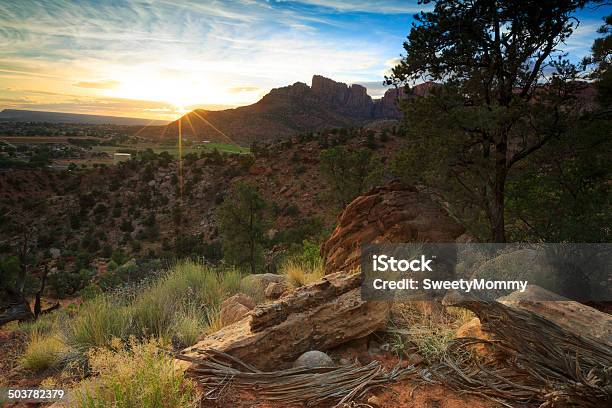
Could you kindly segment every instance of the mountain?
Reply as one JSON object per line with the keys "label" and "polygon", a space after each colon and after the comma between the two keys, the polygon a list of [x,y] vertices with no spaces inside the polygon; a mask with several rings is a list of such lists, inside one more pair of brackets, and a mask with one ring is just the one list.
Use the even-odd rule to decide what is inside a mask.
{"label": "mountain", "polygon": [[144,119],[145,118],[137,118],[110,116],[82,114],[56,112],[38,111],[9,109],[5,109],[0,112],[0,121],[33,122],[68,123],[99,124],[128,125],[166,125],[168,121]]}
{"label": "mountain", "polygon": [[304,132],[341,127],[358,127],[374,121],[401,118],[401,114],[396,105],[397,96],[403,93],[395,89],[389,89],[381,99],[374,100],[368,95],[365,87],[355,84],[349,86],[318,75],[313,75],[311,86],[301,82],[272,90],[259,101],[251,105],[219,111],[213,111],[198,109],[190,112],[168,126],[159,137],[176,137],[180,127],[183,137],[189,139],[231,142],[247,146],[254,141],[262,141],[278,139]]}

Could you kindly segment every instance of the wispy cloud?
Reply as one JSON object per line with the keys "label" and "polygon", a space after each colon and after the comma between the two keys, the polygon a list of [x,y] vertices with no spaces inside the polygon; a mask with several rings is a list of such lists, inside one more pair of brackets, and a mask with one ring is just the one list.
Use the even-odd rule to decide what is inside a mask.
{"label": "wispy cloud", "polygon": [[404,13],[414,14],[422,10],[432,8],[428,6],[419,5],[417,0],[383,0],[379,1],[363,0],[280,0],[279,2],[285,1],[289,2],[306,4],[329,8],[344,12],[356,12],[379,13],[391,14]]}
{"label": "wispy cloud", "polygon": [[117,87],[120,83],[114,80],[104,80],[100,81],[80,81],[72,85],[74,86],[83,88],[100,89],[112,89]]}
{"label": "wispy cloud", "polygon": [[[22,0],[0,2],[0,88],[11,88],[10,95],[3,95],[13,106],[26,98],[24,104],[43,106],[62,104],[62,109],[98,109],[97,113],[110,109],[126,109],[125,115],[134,115],[137,101],[149,101],[153,106],[143,104],[140,112],[150,116],[179,112],[189,106],[234,106],[253,103],[270,89],[299,81],[308,82],[313,74],[321,74],[338,80],[375,86],[374,96],[385,90],[381,83],[391,61],[400,54],[402,42],[409,29],[412,14],[422,9],[416,1],[390,0],[301,0],[297,1],[275,0],[125,0],[119,1]],[[583,49],[589,40],[589,28],[581,27],[569,47]],[[83,106],[77,106],[75,100],[83,102]],[[3,100],[0,109],[9,103]]]}

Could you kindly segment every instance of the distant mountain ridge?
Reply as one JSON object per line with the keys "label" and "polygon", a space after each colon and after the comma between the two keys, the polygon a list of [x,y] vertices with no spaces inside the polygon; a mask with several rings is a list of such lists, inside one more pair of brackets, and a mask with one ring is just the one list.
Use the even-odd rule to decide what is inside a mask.
{"label": "distant mountain ridge", "polygon": [[198,109],[188,113],[168,126],[159,136],[164,138],[178,136],[179,127],[184,138],[238,143],[242,145],[248,145],[254,141],[265,141],[283,138],[304,132],[322,130],[327,128],[348,127],[358,127],[378,120],[399,119],[403,116],[396,103],[397,97],[404,95],[401,89],[388,89],[381,99],[372,99],[367,93],[367,88],[357,84],[349,85],[314,74],[311,86],[298,81],[292,85],[273,89],[257,102],[251,105],[219,111],[211,111]]}
{"label": "distant mountain ridge", "polygon": [[0,121],[33,122],[66,123],[99,124],[128,125],[165,125],[169,121],[157,120],[153,120],[142,118],[123,117],[99,115],[82,114],[58,112],[38,111],[14,109],[5,109],[0,112]]}

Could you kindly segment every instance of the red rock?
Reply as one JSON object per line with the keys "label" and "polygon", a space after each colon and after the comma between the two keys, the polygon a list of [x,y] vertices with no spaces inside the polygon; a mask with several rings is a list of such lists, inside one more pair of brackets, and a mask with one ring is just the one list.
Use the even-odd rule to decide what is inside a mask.
{"label": "red rock", "polygon": [[350,271],[359,267],[361,245],[369,243],[408,242],[453,242],[464,233],[464,228],[458,224],[436,203],[425,194],[420,192],[414,187],[395,181],[384,186],[376,188],[358,197],[346,207],[339,218],[338,225],[328,240],[322,245],[321,253],[325,261],[325,274],[341,271]]}

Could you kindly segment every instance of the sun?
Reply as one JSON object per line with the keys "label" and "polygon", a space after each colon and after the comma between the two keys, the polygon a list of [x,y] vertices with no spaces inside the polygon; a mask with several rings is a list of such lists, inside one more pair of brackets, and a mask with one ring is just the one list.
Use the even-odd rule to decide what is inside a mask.
{"label": "sun", "polygon": [[149,101],[165,102],[173,106],[179,115],[188,111],[190,106],[201,104],[219,103],[227,100],[229,95],[216,81],[210,79],[203,75],[195,75],[191,72],[176,72],[168,73],[158,69],[142,69],[134,72],[123,73],[117,76],[120,85],[111,91],[112,96],[130,99]]}

